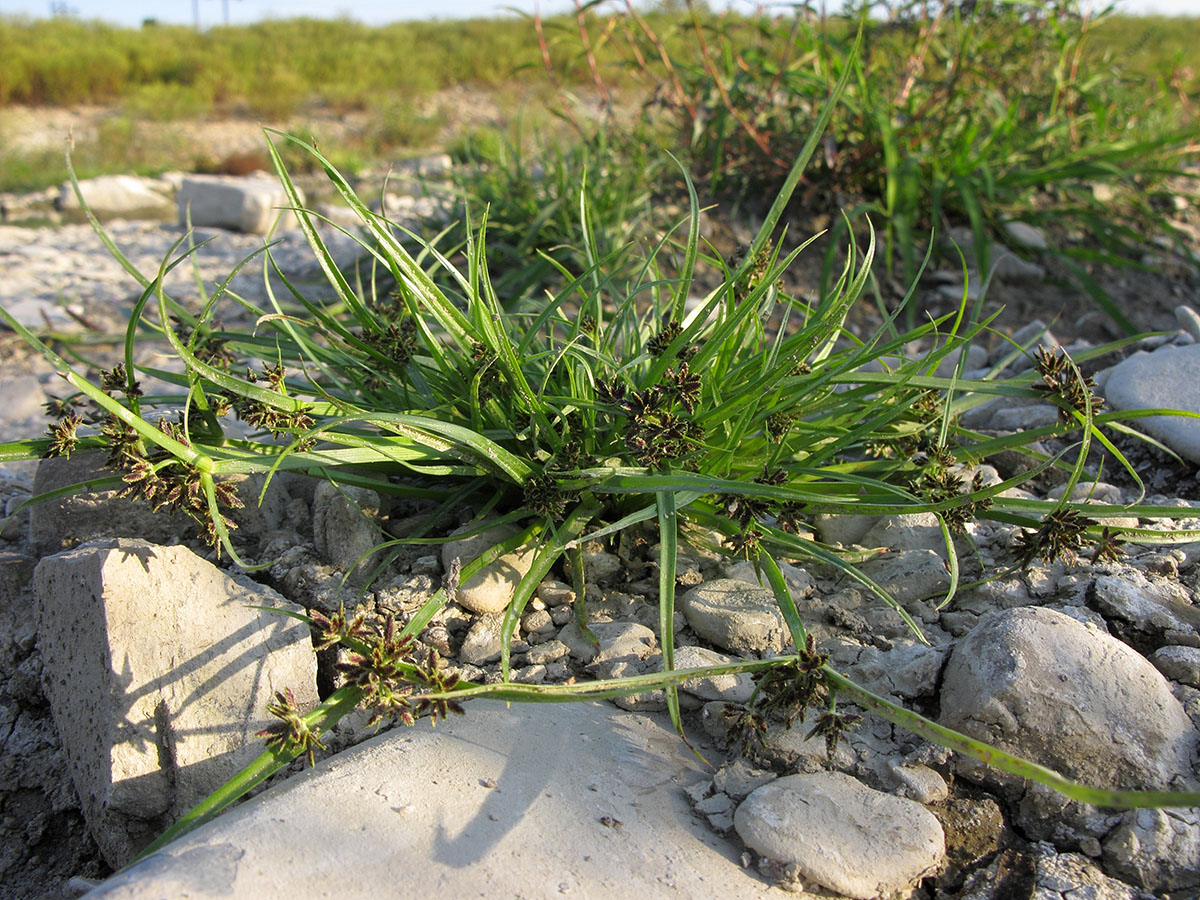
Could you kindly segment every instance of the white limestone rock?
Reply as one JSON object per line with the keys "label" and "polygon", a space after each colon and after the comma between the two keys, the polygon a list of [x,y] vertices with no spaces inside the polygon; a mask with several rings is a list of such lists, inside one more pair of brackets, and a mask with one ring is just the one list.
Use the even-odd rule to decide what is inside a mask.
{"label": "white limestone rock", "polygon": [[[498,612],[507,608],[519,583],[532,566],[537,547],[530,545],[505,554],[472,577],[459,584],[455,598],[458,603],[473,612],[482,613]],[[489,549],[517,533],[510,525],[488,530],[464,539],[443,543],[441,554],[444,571],[450,571],[455,559],[464,567]]]}
{"label": "white limestone rock", "polygon": [[735,652],[762,652],[768,650],[780,651],[787,637],[785,622],[773,594],[753,584],[729,579],[717,579],[697,586],[678,598],[678,606],[690,626],[697,634],[721,648]]}
{"label": "white limestone rock", "polygon": [[895,550],[928,550],[937,553],[945,553],[945,543],[937,515],[929,512],[885,516],[872,526],[857,542],[866,547],[885,547]]}
{"label": "white limestone rock", "polygon": [[316,705],[315,658],[308,629],[299,621],[252,606],[298,610],[273,591],[243,578],[234,579],[182,547],[164,547],[134,539],[102,539],[43,560],[34,573],[44,684],[89,826],[106,861],[120,867],[159,832],[263,751],[257,732],[274,721],[264,710],[276,691],[290,689],[302,710]]}
{"label": "white limestone rock", "polygon": [[[1019,608],[990,613],[954,648],[943,676],[940,723],[1047,766],[1084,783],[1131,789],[1165,789],[1190,780],[1197,736],[1188,717],[1164,678],[1148,661],[1119,640],[1062,613],[1044,608]],[[1112,826],[1092,808],[1069,803],[1060,795],[962,757],[958,764],[960,772],[1022,799],[1015,818],[1034,838],[1069,836],[1074,829],[1089,835]]]}
{"label": "white limestone rock", "polygon": [[819,514],[814,518],[814,526],[821,540],[826,543],[847,546],[860,543],[862,537],[882,518],[877,515],[841,515]]}
{"label": "white limestone rock", "polygon": [[898,554],[868,560],[859,567],[861,572],[873,580],[899,603],[903,605],[928,597],[935,597],[949,588],[950,578],[945,562],[936,551],[926,550],[907,550]]}
{"label": "white limestone rock", "polygon": [[145,900],[186,895],[195,900],[264,900],[329,896],[419,897],[604,897],[615,893],[644,900],[760,900],[768,886],[737,862],[741,849],[695,817],[682,786],[705,777],[700,764],[662,718],[618,711],[607,704],[513,704],[470,702],[465,716],[379,735],[276,786],[93,889],[87,900]]}
{"label": "white limestone rock", "polygon": [[645,660],[655,650],[656,640],[653,630],[643,625],[631,622],[591,622],[588,627],[599,643],[594,645],[583,635],[575,622],[570,622],[560,630],[557,639],[568,647],[572,656],[587,664],[595,666],[618,661]]}
{"label": "white limestone rock", "polygon": [[1151,658],[1153,663],[1166,677],[1192,687],[1200,688],[1200,647],[1171,645],[1159,648]]}
{"label": "white limestone rock", "polygon": [[190,175],[183,179],[177,197],[179,224],[186,225],[189,221],[193,227],[211,227],[252,234],[264,235],[272,230],[281,231],[295,227],[295,215],[289,209],[291,203],[279,182],[274,177],[254,176]]}
{"label": "white limestone rock", "polygon": [[763,856],[796,866],[801,876],[837,893],[861,900],[889,895],[905,889],[940,866],[945,856],[945,838],[939,821],[918,803],[870,789],[856,779],[839,771],[786,776],[756,789],[739,806],[734,816],[735,829],[746,844]]}
{"label": "white limestone rock", "polygon": [[[84,203],[91,212],[101,219],[116,218],[159,218],[171,215],[173,204],[174,190],[169,182],[163,180],[129,175],[106,175],[79,181],[79,186]],[[62,185],[57,203],[58,208],[63,211],[80,210],[82,205],[71,184]]]}
{"label": "white limestone rock", "polygon": [[948,647],[931,647],[910,638],[894,640],[891,649],[885,651],[869,646],[860,648],[852,662],[844,664],[845,674],[861,686],[873,692],[910,700],[931,695],[936,692],[937,677],[948,653]]}
{"label": "white limestone rock", "polygon": [[[747,703],[755,690],[751,674],[743,672],[693,679],[679,685],[680,691],[706,701],[720,700],[736,703]],[[698,668],[729,664],[738,661],[733,657],[704,648],[692,646],[680,646],[675,649],[674,664],[676,669]]]}
{"label": "white limestone rock", "polygon": [[[117,497],[119,487],[102,490],[86,490],[60,496],[30,506],[30,533],[34,548],[39,555],[52,554],[76,545],[84,540],[102,537],[141,538],[155,543],[172,544],[196,535],[198,527],[192,519],[180,513],[156,512],[143,500]],[[68,458],[59,457],[40,461],[34,483],[34,493],[39,494],[74,485],[113,476],[115,472],[103,466],[104,455],[100,453],[77,453]]]}
{"label": "white limestone rock", "polygon": [[343,571],[350,572],[351,583],[362,583],[372,572],[381,560],[381,553],[374,549],[385,540],[378,522],[381,512],[381,498],[377,492],[368,488],[345,485],[335,485],[327,481],[317,483],[313,498],[312,511],[314,547],[330,564]]}
{"label": "white limestone rock", "polygon": [[1134,884],[1160,894],[1200,886],[1200,814],[1194,809],[1143,809],[1126,811],[1121,823],[1103,842],[1104,859],[1111,871]]}
{"label": "white limestone rock", "polygon": [[1049,246],[1047,238],[1043,229],[1024,222],[1014,220],[1003,223],[1002,228],[1006,237],[1015,244],[1038,250],[1046,250]]}
{"label": "white limestone rock", "polygon": [[[1111,407],[1117,410],[1172,409],[1200,413],[1200,343],[1184,346],[1167,346],[1150,353],[1136,353],[1113,368],[1104,386],[1105,397]],[[1138,420],[1138,425],[1160,440],[1181,456],[1195,463],[1200,463],[1200,419],[1171,416],[1155,416]]]}

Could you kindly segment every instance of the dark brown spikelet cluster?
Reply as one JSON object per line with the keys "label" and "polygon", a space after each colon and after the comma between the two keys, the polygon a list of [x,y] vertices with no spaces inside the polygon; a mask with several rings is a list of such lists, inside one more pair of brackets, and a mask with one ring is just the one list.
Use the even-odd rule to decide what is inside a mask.
{"label": "dark brown spikelet cluster", "polygon": [[1062,403],[1059,407],[1059,419],[1064,425],[1075,424],[1074,411],[1086,417],[1089,407],[1093,415],[1103,407],[1104,401],[1093,392],[1096,385],[1094,378],[1082,376],[1065,350],[1058,348],[1051,350],[1039,346],[1034,354],[1036,369],[1043,382],[1034,386]]}
{"label": "dark brown spikelet cluster", "polygon": [[[740,304],[761,286],[768,273],[774,245],[772,241],[767,241],[762,249],[754,259],[749,268],[733,285],[733,292],[735,303]],[[728,259],[729,269],[734,270],[742,264],[750,250],[749,246],[743,245]]]}
{"label": "dark brown spikelet cluster", "polygon": [[363,334],[363,340],[367,345],[389,359],[399,367],[407,365],[411,360],[417,349],[417,323],[411,316],[405,316],[397,322],[389,323],[383,331],[373,331]]}
{"label": "dark brown spikelet cluster", "polygon": [[218,320],[208,325],[203,325],[194,330],[176,317],[172,317],[175,332],[184,344],[191,344],[193,354],[200,362],[222,370],[229,370],[236,360],[236,356],[223,339],[217,337],[216,333],[221,331],[222,325]]}
{"label": "dark brown spikelet cluster", "polygon": [[361,622],[354,643],[358,646],[337,665],[348,683],[359,687],[363,693],[362,705],[373,711],[368,726],[379,724],[385,717],[412,726],[418,717],[429,716],[434,723],[453,714],[464,714],[461,705],[450,698],[431,696],[450,692],[456,684],[456,679],[441,672],[434,665],[433,652],[417,643],[412,636],[398,634],[394,617],[389,615],[381,629],[362,631]]}
{"label": "dark brown spikelet cluster", "polygon": [[827,684],[823,668],[828,661],[828,655],[818,652],[813,635],[808,635],[806,645],[800,649],[795,660],[753,675],[756,686],[754,695],[748,704],[726,704],[727,741],[732,746],[738,746],[743,754],[750,754],[761,745],[771,718],[781,719],[789,730],[810,706],[826,708],[806,737],[824,736],[827,753],[832,758],[842,733],[857,723],[859,717],[837,712],[832,693]]}
{"label": "dark brown spikelet cluster", "polygon": [[267,712],[281,721],[258,732],[256,736],[266,738],[266,745],[282,753],[292,755],[305,754],[310,766],[314,765],[314,749],[326,749],[319,739],[319,735],[312,730],[297,705],[293,694],[289,688],[275,694],[275,701],[267,705]]}
{"label": "dark brown spikelet cluster", "polygon": [[[142,439],[130,424],[97,406],[91,409],[89,421],[99,425],[99,434],[107,448],[105,465],[120,472],[124,485],[117,495],[121,497],[146,500],[153,511],[166,510],[185,514],[200,526],[202,538],[212,547],[218,543],[219,535],[205,491],[203,477],[195,467],[174,458],[170,453]],[[84,420],[83,415],[71,411],[83,403],[58,401],[54,406],[64,417],[50,429],[51,443],[46,455],[68,457],[78,444],[76,429]],[[139,383],[130,377],[124,365],[119,364],[112,369],[100,372],[101,388],[108,394],[123,393],[129,401],[143,396]],[[213,489],[218,509],[235,509],[243,506],[232,483],[214,482]],[[191,447],[191,442],[182,421],[171,422],[161,417],[156,425],[160,432],[185,447]],[[221,512],[222,523],[231,530],[238,526]]]}
{"label": "dark brown spikelet cluster", "polygon": [[660,357],[666,353],[670,345],[681,333],[681,326],[676,322],[669,322],[662,327],[659,333],[650,338],[646,346],[647,351],[651,356]]}
{"label": "dark brown spikelet cluster", "polygon": [[58,422],[48,427],[48,435],[51,442],[42,457],[46,458],[62,457],[69,458],[78,445],[77,429],[83,422],[83,415],[69,412],[61,416]]}
{"label": "dark brown spikelet cluster", "polygon": [[668,463],[682,462],[701,445],[704,435],[703,430],[691,417],[700,398],[701,379],[689,371],[688,363],[684,362],[677,369],[669,368],[659,383],[641,391],[628,392],[621,387],[619,406],[628,419],[625,435],[626,449],[641,466],[656,468]]}
{"label": "dark brown spikelet cluster", "polygon": [[[210,546],[218,545],[219,533],[203,488],[203,478],[198,470],[156,447],[148,451],[133,429],[116,419],[110,419],[101,430],[109,439],[109,465],[120,470],[125,486],[117,496],[146,500],[154,511],[165,509],[187,515],[200,526],[202,539]],[[229,482],[214,482],[213,487],[218,509],[236,509],[244,506],[237,494],[235,486]],[[191,446],[183,424],[160,419],[156,426],[162,432],[184,446]],[[237,524],[220,512],[222,524],[229,530],[237,529]]]}
{"label": "dark brown spikelet cluster", "polygon": [[552,474],[544,472],[530,476],[524,486],[524,506],[535,515],[557,522],[562,520],[568,504],[579,499],[577,494],[561,489]]}
{"label": "dark brown spikelet cluster", "polygon": [[[763,533],[756,526],[773,515],[779,529],[792,534],[797,534],[804,528],[803,509],[799,503],[769,499],[762,497],[739,495],[724,495],[719,497],[719,509],[722,514],[736,523],[741,532],[728,539],[732,551],[752,560],[757,554]],[[785,485],[787,474],[783,469],[770,470],[765,466],[762,474],[754,479],[755,483],[771,486]]]}
{"label": "dark brown spikelet cluster", "polygon": [[1064,507],[1047,514],[1036,531],[1023,531],[1017,538],[1018,558],[1024,567],[1039,558],[1048,564],[1060,558],[1072,563],[1083,548],[1086,529],[1097,524],[1092,520],[1084,517],[1073,510]]}
{"label": "dark brown spikelet cluster", "polygon": [[[302,404],[291,410],[283,410],[259,400],[232,393],[224,393],[218,397],[223,409],[232,408],[240,419],[253,426],[266,429],[276,438],[286,433],[291,434],[308,430],[315,423]],[[282,365],[264,365],[263,372],[268,388],[273,392],[286,397],[285,377],[286,371]],[[309,449],[316,443],[313,439],[302,439],[297,448],[302,451]],[[248,381],[256,384],[260,376],[248,369],[246,375]]]}
{"label": "dark brown spikelet cluster", "polygon": [[[919,477],[910,484],[911,489],[930,505],[962,499],[963,495],[977,493],[984,488],[982,473],[976,473],[969,484],[958,474],[941,464],[927,465]],[[993,505],[989,497],[962,502],[940,512],[950,530],[956,534],[964,533],[966,525]]]}

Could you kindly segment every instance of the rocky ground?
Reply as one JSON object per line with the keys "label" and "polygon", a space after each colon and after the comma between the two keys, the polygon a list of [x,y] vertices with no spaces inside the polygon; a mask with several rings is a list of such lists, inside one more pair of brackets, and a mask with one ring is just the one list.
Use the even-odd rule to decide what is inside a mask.
{"label": "rocky ground", "polygon": [[[87,457],[0,469],[0,750],[0,893],[14,899],[79,894],[129,858],[133,847],[224,776],[262,723],[262,701],[289,682],[302,704],[330,690],[332,658],[308,655],[306,635],[283,635],[263,657],[225,637],[264,627],[254,619],[215,619],[191,603],[197,595],[333,612],[342,604],[376,621],[410,615],[471,548],[463,543],[406,549],[365,593],[342,576],[382,533],[401,535],[427,509],[361,489],[327,490],[298,479],[277,479],[260,509],[253,480],[241,488],[253,502],[237,535],[247,559],[271,564],[251,580],[225,574],[187,527],[100,492],[20,508],[29,495],[89,477]],[[971,529],[964,583],[1000,569],[1006,575],[965,589],[943,610],[926,600],[947,585],[940,532],[927,516],[816,520],[819,537],[847,547],[888,548],[863,566],[919,623],[927,644],[840,573],[809,564],[784,568],[803,617],[834,665],[861,684],[941,721],[1042,761],[1080,780],[1130,788],[1196,788],[1200,701],[1200,541],[1170,546],[1129,544],[1119,561],[1077,560],[1014,570],[1014,527],[990,522]],[[805,739],[813,723],[775,724],[742,755],[727,704],[748,700],[750,680],[733,676],[690,684],[683,691],[694,741],[711,763],[667,791],[685,802],[718,853],[706,861],[704,885],[669,879],[656,869],[648,896],[753,896],[786,889],[836,897],[993,898],[1200,897],[1200,815],[1196,809],[1120,813],[1063,802],[1059,796],[974,765],[869,715],[828,755],[824,739]],[[656,551],[652,533],[587,547],[588,618],[599,648],[581,639],[569,571],[554,571],[528,606],[512,645],[514,679],[542,683],[635,674],[659,668]],[[85,335],[102,355],[138,293],[84,225],[36,229],[0,226],[0,302],[33,326]],[[750,564],[713,551],[705,535],[692,533],[678,561],[677,667],[786,651],[785,624]],[[1112,405],[1200,408],[1200,316],[1171,311],[1198,282],[1186,272],[1146,302],[1146,313],[1171,331],[1088,364]],[[421,636],[444,668],[472,681],[498,678],[501,614],[526,558],[516,553],[488,584],[467,584]],[[1152,426],[1184,461],[1129,443],[1153,502],[1179,511],[1151,525],[1165,533],[1200,528],[1200,440],[1194,422],[1167,419]],[[45,426],[41,405],[62,383],[11,335],[0,334],[0,440],[36,434]],[[582,798],[566,807],[615,834],[623,815],[644,817],[648,831],[620,865],[641,871],[661,865],[652,835],[674,835],[670,802],[596,816]],[[183,231],[163,223],[112,223],[114,239],[135,263],[151,272]],[[970,427],[997,432],[1035,427],[1057,416],[1054,407],[999,401],[972,411]],[[262,239],[216,230],[196,259],[201,280],[219,280]],[[1056,322],[1049,337],[1025,317],[1003,327],[1017,338],[1085,347],[1078,318]],[[1103,482],[1078,486],[1078,496],[1121,505],[1137,500],[1136,488],[1106,464]],[[1048,293],[1043,272],[1018,268],[1003,280],[1010,295]],[[285,233],[276,253],[283,268],[305,278],[305,250],[296,233]],[[339,730],[317,756],[353,745],[367,735],[359,718]],[[228,703],[190,703],[215,672],[229,685]],[[452,780],[436,740],[413,742],[409,770],[434,757]],[[616,701],[623,709],[648,715],[665,707],[654,691]],[[599,876],[577,861],[572,883],[588,897],[601,890]],[[1008,477],[1024,463],[1015,455],[980,469],[985,481]],[[472,865],[502,887],[506,863],[484,855]],[[261,270],[240,275],[233,290],[259,297],[264,290]],[[1000,342],[977,350],[971,366],[991,365],[1005,352]],[[183,298],[197,275],[182,266],[168,277]],[[1062,485],[1045,480],[1028,483],[1029,496],[1061,496]],[[530,734],[554,736],[556,719],[529,718]],[[447,740],[486,741],[455,721]],[[228,883],[194,886],[194,896],[216,896],[236,880]],[[351,259],[353,244],[335,236],[336,251]],[[639,757],[608,750],[627,770]],[[929,283],[929,302],[952,294]],[[302,646],[305,662],[278,660]],[[117,790],[117,774],[138,776]]]}

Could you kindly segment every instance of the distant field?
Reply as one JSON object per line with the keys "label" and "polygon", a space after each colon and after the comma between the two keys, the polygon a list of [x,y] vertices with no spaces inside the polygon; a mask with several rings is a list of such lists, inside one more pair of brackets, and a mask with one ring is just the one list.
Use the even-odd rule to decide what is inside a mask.
{"label": "distant field", "polygon": [[[371,27],[344,20],[284,20],[204,30],[148,23],[137,29],[69,19],[31,20],[0,17],[0,190],[32,189],[62,180],[60,153],[18,154],[7,148],[5,108],[101,105],[113,110],[99,146],[77,146],[77,161],[82,175],[131,168],[146,172],[193,164],[177,147],[146,139],[146,124],[239,116],[279,123],[306,116],[329,118],[366,112],[372,128],[351,145],[331,149],[346,165],[444,143],[447,131],[458,126],[457,112],[429,102],[440,91],[459,85],[490,94],[511,111],[530,93],[549,98],[557,88],[592,90],[596,73],[607,86],[631,81],[630,60],[641,59],[652,75],[658,75],[659,51],[628,18],[587,16],[588,54],[575,17],[552,18],[542,24],[542,42],[533,22],[526,19],[414,22]],[[1081,49],[1080,64],[1128,86],[1125,103],[1134,106],[1151,97],[1177,96],[1181,115],[1195,117],[1200,109],[1200,61],[1192,48],[1200,47],[1200,18],[1114,17],[1098,22]],[[688,27],[678,15],[658,11],[646,17],[675,59],[688,42]],[[785,23],[731,30],[761,44],[784,44],[792,34]],[[889,27],[878,22],[872,40],[889,41]],[[844,33],[849,23],[832,18],[826,28]],[[526,130],[540,126],[536,113]],[[547,77],[547,59],[557,84]]]}
{"label": "distant field", "polygon": [[[146,115],[162,118],[187,117],[232,107],[260,115],[283,116],[316,99],[335,108],[366,109],[382,95],[419,94],[456,84],[504,88],[544,78],[543,57],[533,23],[524,19],[412,22],[373,27],[343,20],[279,20],[247,26],[217,27],[198,32],[189,27],[151,24],[135,29],[69,19],[28,20],[0,16],[0,105],[127,104]],[[1189,94],[1200,90],[1200,17],[1114,17],[1098,22],[1085,49],[1090,60],[1113,59],[1129,77],[1168,78],[1182,73],[1182,89]],[[559,76],[576,83],[590,77],[580,50],[575,20],[558,17],[544,22],[551,59]],[[601,67],[627,57],[623,47],[629,35],[620,27],[611,28],[611,40],[595,42]],[[649,17],[657,33],[670,36],[665,13]]]}

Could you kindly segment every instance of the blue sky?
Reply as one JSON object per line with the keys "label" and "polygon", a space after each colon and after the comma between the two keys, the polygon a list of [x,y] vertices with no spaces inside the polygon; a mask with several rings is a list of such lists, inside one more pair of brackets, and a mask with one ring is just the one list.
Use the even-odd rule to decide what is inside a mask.
{"label": "blue sky", "polygon": [[[0,0],[0,15],[18,14],[41,17],[49,15],[53,6],[66,6],[77,16],[87,19],[98,18],[126,25],[137,25],[149,15],[165,22],[189,24],[193,22],[195,3],[203,26],[218,24],[223,20],[225,5],[232,23],[252,22],[267,18],[284,18],[301,16],[324,17],[344,16],[373,25],[397,20],[441,17],[450,18],[501,15],[507,6],[532,13],[535,0],[443,0],[435,5],[423,0],[165,0],[14,0]],[[1129,13],[1149,12],[1169,14],[1200,15],[1200,0],[1118,0],[1118,8]],[[571,0],[541,0],[542,12],[561,11],[572,7]],[[735,3],[749,9],[750,3]]]}

